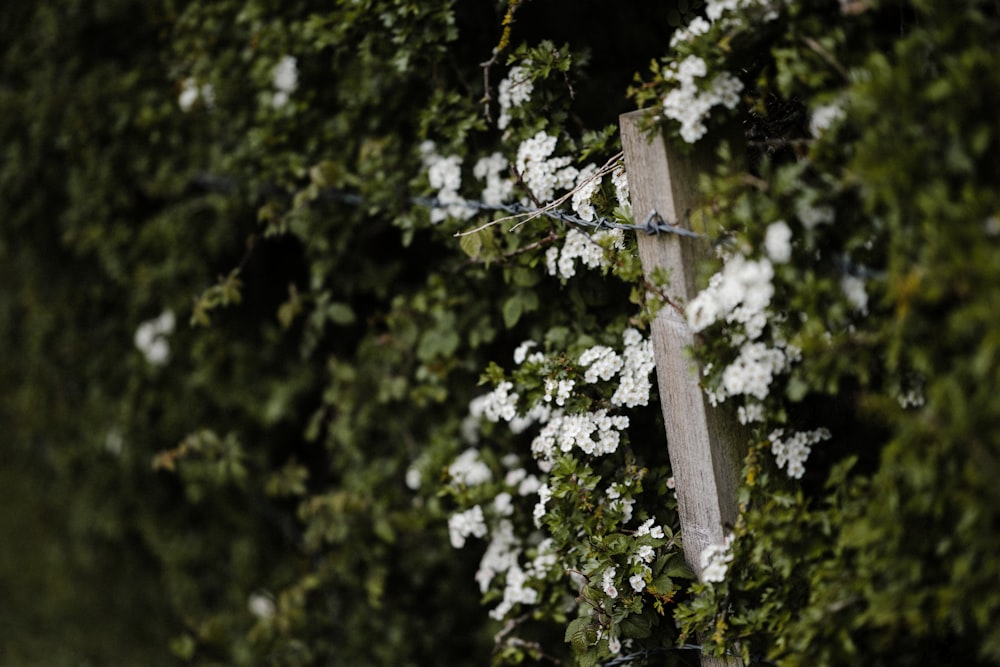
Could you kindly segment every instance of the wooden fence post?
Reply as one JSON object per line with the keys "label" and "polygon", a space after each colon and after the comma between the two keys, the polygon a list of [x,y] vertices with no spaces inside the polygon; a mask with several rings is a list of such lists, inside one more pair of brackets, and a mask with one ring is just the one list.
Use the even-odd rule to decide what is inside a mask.
{"label": "wooden fence post", "polygon": [[[701,581],[700,554],[707,545],[723,543],[727,526],[735,523],[738,512],[736,493],[746,450],[746,437],[731,410],[710,406],[700,386],[700,372],[688,351],[695,341],[683,313],[669,306],[662,308],[650,327],[670,460],[675,480],[685,558]],[[650,137],[640,129],[646,110],[621,115],[620,127],[633,214],[640,224],[654,210],[665,221],[704,234],[704,221],[692,223],[688,215],[696,206],[698,178],[714,156],[696,148],[686,154],[669,146],[659,130]],[[668,233],[649,235],[638,232],[638,247],[646,278],[659,268],[668,270],[670,280],[665,291],[672,303],[684,305],[698,293],[696,281],[698,264],[711,251],[707,239]],[[702,656],[702,665],[735,665],[738,661]]]}

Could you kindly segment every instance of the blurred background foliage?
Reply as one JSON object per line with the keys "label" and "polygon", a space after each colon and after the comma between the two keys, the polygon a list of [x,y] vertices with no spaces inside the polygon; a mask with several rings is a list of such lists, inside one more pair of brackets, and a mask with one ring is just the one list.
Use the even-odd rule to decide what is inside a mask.
{"label": "blurred background foliage", "polygon": [[[475,553],[451,550],[436,498],[418,499],[403,484],[409,463],[430,451],[439,470],[458,451],[460,418],[488,359],[504,356],[529,333],[530,322],[503,321],[501,303],[510,296],[502,274],[468,262],[452,238],[424,231],[427,214],[407,200],[421,167],[413,148],[420,139],[478,124],[482,69],[500,38],[506,3],[379,0],[352,2],[59,0],[6,3],[0,14],[0,341],[0,419],[5,435],[0,468],[0,665],[316,664],[484,664],[497,628],[487,624],[474,583]],[[529,3],[518,18],[530,41],[550,37],[593,49],[587,90],[622,90],[620,98],[600,97],[581,110],[587,124],[610,123],[627,108],[626,83],[661,47],[670,12],[629,3],[610,24],[603,3]],[[593,326],[592,308],[628,299],[596,278],[545,325]],[[166,364],[149,363],[133,342],[136,329],[168,309],[177,316]],[[285,54],[298,58],[298,90],[283,108],[272,103],[272,69]],[[561,299],[556,283],[538,287],[527,309]],[[362,205],[321,197],[331,187],[361,194]],[[202,94],[185,113],[177,101],[191,81]],[[641,22],[647,28],[623,44],[612,36]]]}
{"label": "blurred background foliage", "polygon": [[[419,458],[425,471],[441,471],[461,449],[460,424],[483,369],[522,342],[555,329],[577,336],[631,315],[628,288],[588,275],[565,287],[518,264],[476,262],[408,199],[423,186],[415,145],[428,138],[465,155],[492,148],[482,115],[483,70],[503,32],[507,2],[372,0],[333,3],[303,0],[43,0],[5,3],[0,12],[0,447],[0,665],[481,665],[489,661],[497,625],[487,622],[473,579],[478,553],[450,549],[440,498],[406,488],[406,469]],[[754,539],[737,548],[743,572],[721,596],[700,598],[689,610],[694,619],[736,619],[718,635],[791,664],[997,664],[1000,659],[998,371],[998,71],[999,8],[996,2],[834,0],[797,4],[782,21],[720,42],[750,87],[743,115],[754,178],[771,188],[747,196],[744,175],[726,222],[759,243],[762,221],[820,193],[845,223],[824,238],[879,272],[867,320],[849,315],[831,275],[790,280],[789,306],[809,314],[817,341],[831,321],[840,329],[831,346],[816,344],[791,409],[834,419],[848,437],[815,455],[802,489],[751,458],[744,528]],[[565,86],[539,86],[539,122],[570,128],[573,136],[614,123],[619,113],[661,99],[663,81],[630,81],[667,50],[671,32],[703,4],[536,0],[520,3],[513,26],[516,44],[567,50]],[[804,150],[806,108],[844,94],[852,109],[835,140]],[[167,364],[152,363],[135,347],[135,331],[168,310],[176,315]],[[298,88],[285,105],[274,103],[273,69],[288,54],[298,59]],[[918,377],[927,403],[914,412],[895,405],[890,380]],[[647,415],[633,440],[655,457],[657,423]],[[567,658],[561,627],[542,624],[531,631]],[[191,84],[200,94],[186,112],[177,102]],[[723,174],[714,185],[720,197],[734,182]]]}

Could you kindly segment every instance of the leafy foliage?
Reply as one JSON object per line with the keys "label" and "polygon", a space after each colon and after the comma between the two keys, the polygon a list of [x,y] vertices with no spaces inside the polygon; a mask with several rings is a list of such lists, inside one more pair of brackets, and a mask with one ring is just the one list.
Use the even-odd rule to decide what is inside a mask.
{"label": "leafy foliage", "polygon": [[[8,351],[0,365],[6,445],[0,477],[0,580],[11,601],[0,612],[0,661],[21,664],[446,664],[603,663],[630,656],[650,664],[684,664],[684,642],[790,665],[1000,663],[1000,563],[997,559],[997,296],[1000,283],[996,42],[1000,9],[988,0],[610,3],[552,0],[498,2],[94,0],[11,5],[0,12],[0,335]],[[581,218],[632,222],[617,166],[616,116],[632,105],[661,109],[652,121],[677,144],[712,143],[720,168],[703,178],[703,214],[713,221],[721,280],[752,275],[761,312],[707,311],[713,288],[684,308],[699,331],[705,390],[741,414],[752,434],[733,543],[700,583],[692,583],[700,554],[685,554],[643,331],[659,306],[662,271],[644,279],[631,237],[541,216],[508,217],[501,204],[554,205]],[[737,373],[766,358],[774,360],[762,386]]]}

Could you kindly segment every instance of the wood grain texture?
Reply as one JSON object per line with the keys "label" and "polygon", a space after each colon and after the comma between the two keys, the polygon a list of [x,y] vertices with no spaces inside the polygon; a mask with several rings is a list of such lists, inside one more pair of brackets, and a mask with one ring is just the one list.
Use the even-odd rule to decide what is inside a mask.
{"label": "wood grain texture", "polygon": [[[734,524],[738,510],[736,494],[746,449],[746,436],[731,411],[724,406],[712,409],[699,385],[700,373],[688,352],[695,339],[683,315],[669,305],[661,310],[652,325],[652,337],[671,466],[674,473],[686,559],[700,578],[701,574],[700,554],[706,545],[724,541],[725,526]],[[692,229],[688,213],[696,207],[698,175],[711,163],[712,154],[671,150],[659,131],[650,138],[639,129],[644,111],[621,115],[620,124],[633,213],[640,222],[654,209],[664,220]],[[711,250],[707,240],[662,233],[652,236],[639,233],[638,246],[646,278],[659,266],[667,269],[671,280],[665,291],[673,303],[684,305],[698,293],[698,266]]]}
{"label": "wood grain texture", "polygon": [[[730,409],[710,406],[699,384],[701,374],[689,351],[695,339],[681,311],[666,305],[650,326],[670,460],[675,480],[685,558],[701,580],[700,554],[707,545],[723,543],[727,525],[734,524],[738,515],[737,491],[746,450],[747,437]],[[660,131],[648,137],[640,129],[644,110],[621,115],[620,125],[633,214],[639,223],[654,209],[665,220],[705,234],[706,229],[693,227],[688,213],[696,207],[698,175],[711,164],[712,155],[696,151],[686,154],[668,147]],[[673,303],[683,306],[698,293],[698,266],[711,250],[707,240],[662,233],[654,236],[638,233],[638,249],[647,279],[659,266],[668,269],[670,280],[665,292]],[[716,658],[702,655],[702,667],[735,667],[743,663],[736,658]]]}

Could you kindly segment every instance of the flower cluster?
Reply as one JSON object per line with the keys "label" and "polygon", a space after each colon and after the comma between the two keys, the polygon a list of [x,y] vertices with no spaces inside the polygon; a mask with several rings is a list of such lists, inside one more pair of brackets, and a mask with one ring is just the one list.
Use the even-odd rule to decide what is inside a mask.
{"label": "flower cluster", "polygon": [[567,279],[576,276],[576,263],[578,259],[584,266],[593,269],[609,267],[609,261],[605,253],[604,244],[608,244],[617,251],[624,247],[624,235],[622,230],[618,229],[599,231],[590,236],[571,228],[567,233],[562,247],[553,246],[548,249],[545,256],[547,272],[551,275]]}
{"label": "flower cluster", "polygon": [[728,535],[722,544],[710,544],[705,547],[700,555],[701,577],[702,581],[709,583],[719,583],[725,580],[729,564],[733,558],[731,550],[733,540],[732,535]]}
{"label": "flower cluster", "polygon": [[507,129],[511,119],[510,114],[511,109],[518,107],[528,102],[534,89],[534,85],[529,73],[530,61],[517,65],[511,68],[506,78],[501,81],[498,87],[498,99],[500,107],[500,115],[497,121],[498,129]]}
{"label": "flower cluster", "polygon": [[730,73],[723,71],[715,75],[707,85],[701,86],[696,80],[705,78],[708,71],[706,62],[700,57],[691,55],[674,67],[665,72],[665,79],[676,82],[677,86],[666,95],[663,101],[663,111],[666,118],[677,121],[681,124],[680,135],[688,143],[696,143],[707,131],[704,121],[713,107],[720,105],[733,110],[740,101],[739,93],[743,90],[743,83]]}
{"label": "flower cluster", "polygon": [[536,202],[547,202],[551,201],[557,188],[566,190],[574,187],[579,171],[571,165],[572,159],[566,156],[552,157],[558,139],[540,130],[536,135],[522,142],[518,148],[516,160],[516,169],[522,181]]}
{"label": "flower cluster", "polygon": [[785,438],[783,429],[776,429],[767,437],[771,442],[771,448],[779,468],[785,468],[789,476],[797,479],[802,477],[805,471],[804,464],[811,452],[812,446],[831,437],[829,430],[825,428],[821,428],[810,431],[798,431]]}
{"label": "flower cluster", "polygon": [[707,287],[690,302],[685,310],[688,322],[694,332],[699,332],[721,319],[731,324],[742,323],[747,340],[755,340],[760,336],[767,322],[766,312],[774,292],[772,280],[774,274],[772,264],[768,259],[750,260],[739,254],[733,254],[726,262],[722,270],[711,278]]}
{"label": "flower cluster", "polygon": [[474,215],[474,210],[467,205],[465,200],[459,193],[462,181],[461,167],[462,161],[458,154],[445,157],[438,154],[434,142],[426,141],[421,144],[420,149],[423,162],[427,170],[430,186],[436,190],[438,205],[431,210],[430,219],[432,223],[438,223],[449,217],[461,219],[466,219]]}
{"label": "flower cluster", "polygon": [[489,156],[480,158],[475,165],[473,171],[475,178],[481,181],[485,181],[485,187],[481,195],[481,199],[485,205],[498,205],[510,199],[514,185],[513,179],[501,175],[509,167],[508,161],[499,152],[495,152]]}
{"label": "flower cluster", "polygon": [[168,362],[170,354],[170,345],[167,338],[175,329],[175,317],[172,311],[166,310],[156,318],[142,322],[134,333],[134,344],[144,356],[147,362],[155,366],[162,366]]}
{"label": "flower cluster", "polygon": [[272,70],[272,83],[274,90],[271,103],[274,109],[279,109],[287,105],[291,95],[298,89],[298,74],[297,59],[290,55],[284,55]]}
{"label": "flower cluster", "polygon": [[187,78],[182,82],[180,95],[178,97],[178,103],[182,111],[187,112],[192,108],[200,98],[206,106],[211,107],[215,101],[215,90],[211,83],[204,83],[199,86],[196,80],[192,78]]}

